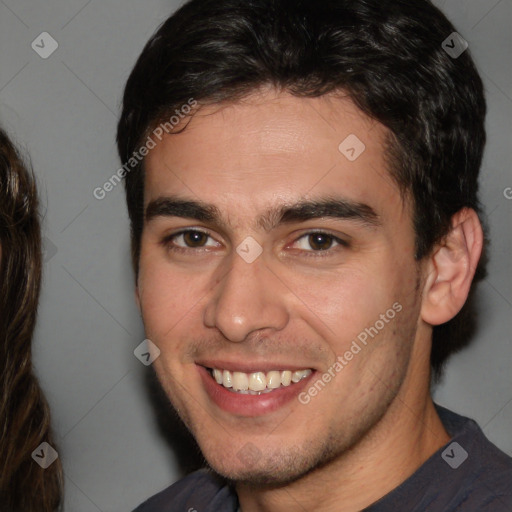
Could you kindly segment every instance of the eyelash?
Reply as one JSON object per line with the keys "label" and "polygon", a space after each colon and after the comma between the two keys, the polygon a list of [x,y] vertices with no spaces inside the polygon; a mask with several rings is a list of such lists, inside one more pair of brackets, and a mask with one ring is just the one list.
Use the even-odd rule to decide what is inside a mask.
{"label": "eyelash", "polygon": [[[199,229],[185,229],[165,237],[160,243],[170,251],[175,252],[187,253],[191,251],[196,251],[205,252],[205,247],[200,247],[196,248],[190,247],[187,248],[173,245],[173,241],[180,236],[189,233],[201,233],[211,239],[213,238],[210,234]],[[322,235],[328,237],[338,244],[342,247],[349,247],[349,242],[339,238],[328,232],[319,230],[313,230],[303,234],[293,242],[295,243],[300,240],[311,235]],[[300,250],[306,253],[305,257],[328,257],[333,255],[333,247],[323,250],[312,250],[308,251]]]}

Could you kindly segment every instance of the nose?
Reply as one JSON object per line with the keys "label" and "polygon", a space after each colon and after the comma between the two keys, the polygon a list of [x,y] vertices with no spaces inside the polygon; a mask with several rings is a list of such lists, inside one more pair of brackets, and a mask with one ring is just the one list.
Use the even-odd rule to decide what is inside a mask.
{"label": "nose", "polygon": [[285,327],[289,319],[286,301],[287,288],[265,262],[262,255],[251,263],[247,263],[242,257],[235,253],[230,262],[230,268],[221,280],[215,288],[214,292],[205,309],[204,318],[205,325],[209,327],[215,327],[221,331],[227,340],[234,342],[243,342],[252,332],[265,329],[280,330]]}

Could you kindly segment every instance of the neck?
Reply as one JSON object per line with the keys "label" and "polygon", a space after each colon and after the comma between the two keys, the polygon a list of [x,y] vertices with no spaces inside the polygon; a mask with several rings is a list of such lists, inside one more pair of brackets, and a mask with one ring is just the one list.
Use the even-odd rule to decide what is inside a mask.
{"label": "neck", "polygon": [[263,488],[240,484],[236,486],[242,512],[285,512],[295,508],[320,512],[354,512],[362,510],[392,491],[410,476],[434,453],[450,439],[436,411],[429,392],[430,371],[411,365],[401,389],[384,416],[361,441],[327,465],[315,469],[289,485],[277,488]]}

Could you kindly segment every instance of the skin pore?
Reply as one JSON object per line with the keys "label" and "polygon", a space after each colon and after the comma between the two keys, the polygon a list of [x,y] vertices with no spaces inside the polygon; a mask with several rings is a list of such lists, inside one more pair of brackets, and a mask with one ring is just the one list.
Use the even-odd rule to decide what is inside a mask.
{"label": "skin pore", "polygon": [[[481,248],[478,218],[468,209],[453,218],[454,230],[431,256],[415,262],[411,203],[403,200],[387,169],[384,143],[386,128],[365,116],[347,97],[299,98],[267,88],[235,104],[200,108],[182,133],[167,135],[145,159],[145,213],[136,295],[148,337],[162,352],[153,364],[163,388],[198,442],[207,461],[219,473],[235,481],[242,512],[287,511],[294,507],[325,512],[362,510],[400,484],[450,438],[435,411],[429,392],[429,360],[432,326],[449,320],[463,305]],[[350,347],[359,334],[374,325],[397,302],[401,308],[358,353],[305,405],[295,396],[282,402],[254,396],[255,408],[219,406],[205,386],[208,368],[238,369],[245,372],[274,369],[312,369],[306,382],[294,384],[306,392]],[[365,145],[364,151],[352,162],[337,147],[352,133]],[[238,252],[251,236],[263,252],[249,264]],[[308,203],[308,208],[297,208],[281,219],[281,210]],[[332,203],[343,205],[332,214]],[[331,206],[313,209],[311,203]]]}

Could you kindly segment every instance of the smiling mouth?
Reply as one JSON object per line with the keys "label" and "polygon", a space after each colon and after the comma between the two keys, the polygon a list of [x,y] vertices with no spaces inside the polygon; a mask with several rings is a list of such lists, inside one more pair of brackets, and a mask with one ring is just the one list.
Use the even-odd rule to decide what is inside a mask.
{"label": "smiling mouth", "polygon": [[294,371],[288,370],[246,373],[242,372],[225,370],[214,368],[207,368],[208,372],[217,383],[233,393],[242,394],[259,395],[271,392],[284,387],[292,386],[307,377],[312,373],[312,369],[296,370]]}

